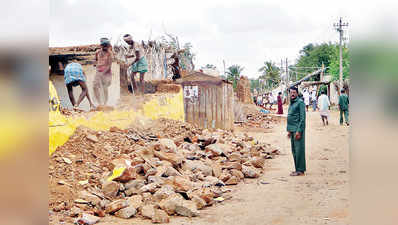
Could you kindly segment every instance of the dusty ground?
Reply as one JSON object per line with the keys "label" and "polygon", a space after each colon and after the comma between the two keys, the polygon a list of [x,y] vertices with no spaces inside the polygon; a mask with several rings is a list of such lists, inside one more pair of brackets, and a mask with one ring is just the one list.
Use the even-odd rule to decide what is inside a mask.
{"label": "dusty ground", "polygon": [[[263,224],[268,225],[284,224],[293,225],[314,225],[325,224],[342,225],[349,224],[349,147],[348,143],[349,137],[349,128],[338,124],[338,112],[332,112],[329,127],[323,127],[319,117],[319,113],[310,111],[307,115],[306,146],[307,160],[307,175],[303,177],[290,177],[289,173],[293,170],[293,163],[290,151],[290,144],[286,136],[285,128],[286,122],[284,118],[272,128],[272,132],[262,133],[257,129],[249,134],[260,140],[264,140],[280,149],[281,155],[272,160],[268,160],[268,170],[259,180],[252,180],[233,188],[233,199],[200,211],[201,217],[192,219],[179,217],[172,217],[170,223],[176,225],[200,224],[257,225]],[[105,225],[128,224],[153,224],[148,220],[131,219],[125,220],[114,217],[106,217],[99,224]]]}

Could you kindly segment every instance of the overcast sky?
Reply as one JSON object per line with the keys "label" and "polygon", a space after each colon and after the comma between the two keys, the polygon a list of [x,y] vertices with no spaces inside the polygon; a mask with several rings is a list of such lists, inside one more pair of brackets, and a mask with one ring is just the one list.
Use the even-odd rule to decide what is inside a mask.
{"label": "overcast sky", "polygon": [[294,63],[298,56],[300,48],[309,43],[338,42],[338,34],[333,28],[333,23],[337,22],[340,16],[350,24],[345,36],[350,36],[352,29],[368,26],[372,19],[362,16],[374,10],[376,6],[363,7],[359,11],[355,4],[348,1],[294,1],[266,0],[253,1],[247,0],[235,1],[231,0],[219,1],[214,0],[184,1],[163,0],[159,1],[149,0],[141,1],[119,0],[86,0],[82,1],[72,0],[52,0],[50,6],[49,46],[65,46],[98,43],[100,37],[106,36],[114,40],[119,36],[125,33],[131,33],[135,40],[146,40],[159,38],[165,31],[178,36],[181,43],[191,42],[196,58],[194,62],[197,68],[208,63],[216,65],[219,70],[223,72],[223,59],[226,63],[226,67],[235,64],[245,67],[243,74],[252,78],[259,76],[258,70],[266,60],[270,60],[280,65],[281,59],[288,58],[290,64]]}

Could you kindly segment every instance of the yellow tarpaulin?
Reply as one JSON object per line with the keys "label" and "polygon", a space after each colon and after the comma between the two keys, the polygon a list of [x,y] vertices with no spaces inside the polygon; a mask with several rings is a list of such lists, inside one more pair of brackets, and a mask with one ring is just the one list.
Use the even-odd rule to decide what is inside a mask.
{"label": "yellow tarpaulin", "polygon": [[50,155],[55,151],[58,146],[62,146],[74,132],[77,127],[82,125],[95,130],[108,130],[110,127],[115,126],[124,129],[134,122],[137,116],[143,116],[152,119],[165,118],[184,121],[184,116],[183,95],[182,91],[176,95],[164,95],[153,98],[151,101],[146,102],[143,106],[143,110],[137,112],[132,110],[128,111],[122,111],[116,110],[109,112],[98,112],[89,118],[81,117],[66,117],[61,114],[59,110],[59,99],[56,91],[51,81],[49,81],[50,104],[49,121],[49,153]]}

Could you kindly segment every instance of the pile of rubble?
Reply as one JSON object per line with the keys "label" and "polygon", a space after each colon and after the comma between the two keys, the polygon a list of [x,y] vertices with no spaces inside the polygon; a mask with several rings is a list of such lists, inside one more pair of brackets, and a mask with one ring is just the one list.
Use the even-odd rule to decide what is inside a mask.
{"label": "pile of rubble", "polygon": [[242,111],[243,111],[242,115],[244,115],[244,119],[239,120],[235,121],[235,124],[240,127],[247,128],[259,128],[270,129],[274,126],[272,125],[278,122],[276,118],[269,115],[261,111],[262,107],[258,107],[253,104],[241,104]]}
{"label": "pile of rubble", "polygon": [[[223,130],[210,131],[198,129],[190,124],[166,119],[142,123],[137,123],[132,127],[124,130],[114,127],[107,131],[94,131],[84,127],[79,127],[66,144],[62,146],[50,157],[49,176],[49,194],[50,223],[56,223],[61,221],[72,222],[79,224],[93,224],[97,222],[103,217],[111,215],[125,219],[135,217],[148,218],[154,223],[168,223],[172,215],[191,217],[200,216],[199,210],[229,198],[227,185],[235,185],[244,180],[258,177],[263,173],[266,159],[272,158],[279,152],[267,144],[259,143],[246,135],[239,135]],[[57,222],[55,218],[62,218]]]}

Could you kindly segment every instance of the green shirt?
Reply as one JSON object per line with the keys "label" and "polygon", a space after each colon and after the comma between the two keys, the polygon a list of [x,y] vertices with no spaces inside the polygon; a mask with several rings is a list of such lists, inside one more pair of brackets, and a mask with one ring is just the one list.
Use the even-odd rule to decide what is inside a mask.
{"label": "green shirt", "polygon": [[297,97],[295,99],[291,99],[291,102],[288,109],[287,124],[287,131],[294,132],[298,132],[303,133],[305,130],[306,117],[305,104],[302,100]]}
{"label": "green shirt", "polygon": [[339,101],[338,105],[339,103],[340,110],[344,111],[347,110],[348,110],[349,99],[347,95],[345,94],[341,94],[339,97]]}

